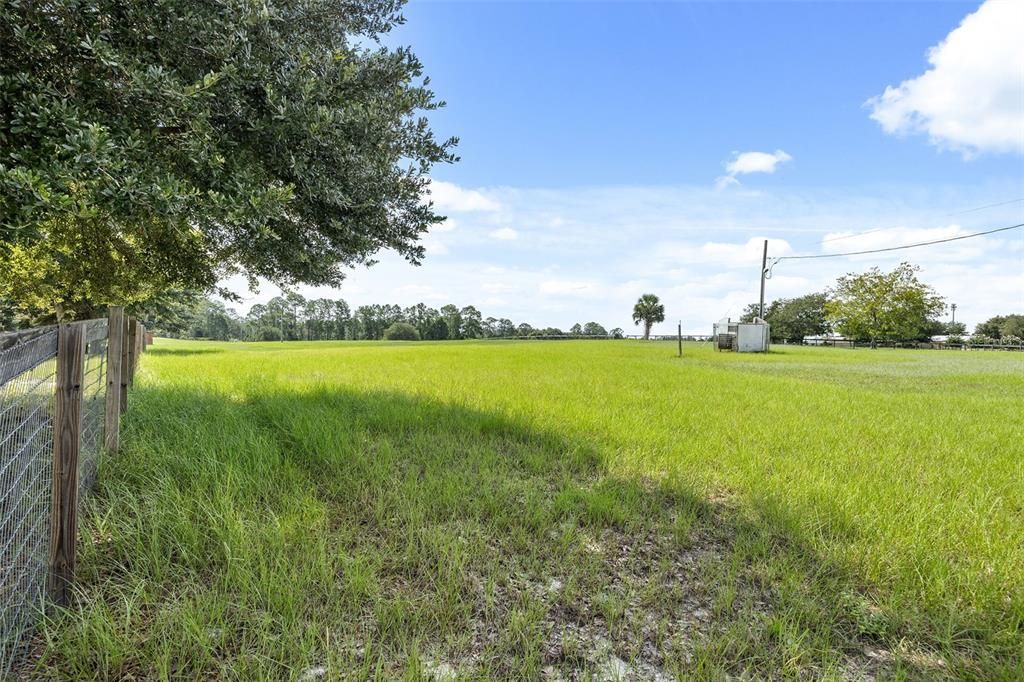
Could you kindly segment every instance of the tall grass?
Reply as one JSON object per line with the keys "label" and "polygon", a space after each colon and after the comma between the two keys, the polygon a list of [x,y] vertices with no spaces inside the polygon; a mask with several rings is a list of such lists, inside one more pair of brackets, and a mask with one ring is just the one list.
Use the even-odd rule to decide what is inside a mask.
{"label": "tall grass", "polygon": [[118,677],[272,679],[438,677],[523,679],[559,675],[717,677],[726,673],[837,678],[869,676],[1013,678],[1024,673],[1024,355],[1005,353],[879,351],[780,347],[766,356],[727,354],[689,345],[681,361],[667,344],[626,342],[378,344],[362,343],[223,344],[161,341],[145,357],[129,411],[122,455],[105,461],[85,519],[81,590],[73,607],[46,623],[29,677],[77,679]]}

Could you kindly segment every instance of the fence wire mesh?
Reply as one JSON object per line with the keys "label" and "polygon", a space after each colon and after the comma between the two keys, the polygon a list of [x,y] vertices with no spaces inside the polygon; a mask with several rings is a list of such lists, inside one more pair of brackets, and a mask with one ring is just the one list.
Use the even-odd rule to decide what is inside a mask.
{"label": "fence wire mesh", "polygon": [[37,335],[0,351],[0,676],[8,675],[26,637],[42,609],[47,587],[53,467],[53,419],[56,379],[57,328],[40,329]]}
{"label": "fence wire mesh", "polygon": [[82,388],[82,406],[81,435],[79,461],[79,499],[83,499],[84,495],[94,484],[98,469],[99,456],[103,445],[104,429],[106,385],[107,320],[95,320],[87,323],[84,370]]}

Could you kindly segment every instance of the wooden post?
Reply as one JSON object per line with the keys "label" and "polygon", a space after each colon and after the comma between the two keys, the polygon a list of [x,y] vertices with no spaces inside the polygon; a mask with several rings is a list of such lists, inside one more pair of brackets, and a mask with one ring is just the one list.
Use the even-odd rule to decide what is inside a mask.
{"label": "wooden post", "polygon": [[680,320],[677,331],[678,341],[678,357],[682,358],[683,350],[681,329],[681,320]]}
{"label": "wooden post", "polygon": [[121,327],[122,341],[121,358],[120,381],[120,391],[119,406],[122,413],[127,409],[128,399],[128,387],[130,379],[130,348],[131,344],[129,332],[130,326],[128,316],[124,316]]}
{"label": "wooden post", "polygon": [[81,323],[60,326],[58,334],[55,405],[53,432],[54,448],[52,506],[49,567],[50,571],[49,589],[52,600],[59,605],[67,605],[74,579],[76,559],[78,476],[81,429],[82,388],[84,368],[85,328]]}
{"label": "wooden post", "polygon": [[128,362],[128,384],[130,387],[133,383],[138,355],[139,327],[140,326],[138,320],[131,318],[129,322]]}
{"label": "wooden post", "polygon": [[124,338],[123,328],[124,316],[123,308],[119,306],[110,306],[108,313],[107,375],[104,434],[104,446],[110,452],[117,452],[119,448],[119,420],[120,414],[122,357]]}

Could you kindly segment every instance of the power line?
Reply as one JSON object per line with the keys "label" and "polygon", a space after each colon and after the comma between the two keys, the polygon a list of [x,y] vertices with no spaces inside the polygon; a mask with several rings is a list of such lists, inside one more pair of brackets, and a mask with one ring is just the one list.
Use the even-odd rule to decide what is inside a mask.
{"label": "power line", "polygon": [[1002,202],[990,204],[968,209],[962,211],[946,214],[947,216],[955,216],[990,208],[1008,205],[1014,203],[1024,202],[1024,198],[1019,198]]}
{"label": "power line", "polygon": [[1024,223],[974,233],[936,240],[885,248],[830,254],[820,254],[796,256],[787,256],[777,257],[775,261],[805,259],[832,258],[895,251],[961,240],[1020,228],[1024,227]]}
{"label": "power line", "polygon": [[[1010,204],[1024,202],[1024,198],[1018,198],[1006,201],[978,206],[955,212],[945,214],[946,217],[956,216],[996,207],[1005,206]],[[843,240],[884,231],[894,228],[878,228],[862,232],[823,239],[822,238],[821,243]]]}
{"label": "power line", "polygon": [[877,228],[875,229],[866,231],[852,234],[835,237],[821,240],[822,243],[841,240],[848,239],[864,235],[880,232],[891,228]]}

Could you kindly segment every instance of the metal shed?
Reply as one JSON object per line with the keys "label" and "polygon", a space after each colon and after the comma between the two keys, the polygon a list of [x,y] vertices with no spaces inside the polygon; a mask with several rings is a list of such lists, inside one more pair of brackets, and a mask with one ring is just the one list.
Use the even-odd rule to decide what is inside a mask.
{"label": "metal shed", "polygon": [[764,319],[756,318],[751,322],[743,322],[733,321],[727,317],[714,324],[714,334],[717,350],[733,350],[739,352],[765,352],[769,349],[770,341],[770,326]]}

